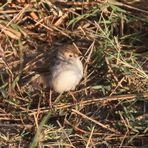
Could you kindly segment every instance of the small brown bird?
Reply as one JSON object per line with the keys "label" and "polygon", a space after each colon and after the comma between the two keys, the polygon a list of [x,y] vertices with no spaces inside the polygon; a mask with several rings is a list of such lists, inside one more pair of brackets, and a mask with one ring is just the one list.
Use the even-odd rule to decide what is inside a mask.
{"label": "small brown bird", "polygon": [[59,93],[62,93],[67,91],[74,90],[75,88],[79,83],[83,76],[83,66],[79,56],[80,52],[73,44],[67,44],[69,45],[64,45],[51,54],[51,59],[49,59],[49,64],[48,62],[45,70],[42,70],[42,68],[38,69],[38,75],[36,80],[38,85],[42,85],[44,89],[50,88],[51,89]]}

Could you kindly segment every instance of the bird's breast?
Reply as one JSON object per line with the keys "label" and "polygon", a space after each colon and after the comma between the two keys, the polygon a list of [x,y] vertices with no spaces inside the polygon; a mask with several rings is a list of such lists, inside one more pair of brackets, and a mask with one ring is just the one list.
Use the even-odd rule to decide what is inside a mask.
{"label": "bird's breast", "polygon": [[[56,71],[54,71],[52,77],[53,77],[52,82],[52,87],[56,92],[60,93],[71,90],[74,90],[76,86],[80,81],[83,75],[82,63],[77,63],[74,65],[66,65],[62,66],[60,65],[58,66]],[[79,65],[77,64],[81,64],[79,66],[77,66]]]}

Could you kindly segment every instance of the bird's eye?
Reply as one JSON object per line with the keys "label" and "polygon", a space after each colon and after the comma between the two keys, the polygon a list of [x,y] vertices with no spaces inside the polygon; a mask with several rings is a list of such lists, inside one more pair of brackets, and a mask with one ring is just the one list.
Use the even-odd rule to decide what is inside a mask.
{"label": "bird's eye", "polygon": [[69,57],[73,57],[73,55],[71,54],[69,54]]}

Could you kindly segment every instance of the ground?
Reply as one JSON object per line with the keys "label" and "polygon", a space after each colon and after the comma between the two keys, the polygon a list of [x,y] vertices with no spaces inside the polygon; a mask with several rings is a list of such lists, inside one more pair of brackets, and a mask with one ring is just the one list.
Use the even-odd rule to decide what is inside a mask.
{"label": "ground", "polygon": [[[111,147],[148,147],[148,57],[148,11],[147,2],[142,0],[137,1],[113,0],[99,0],[93,1],[89,0],[77,1],[69,1],[59,0],[53,1],[43,0],[39,1],[33,0],[11,0],[6,2],[4,0],[0,2],[0,103],[0,143],[1,147],[79,147],[98,147],[102,148]],[[41,88],[35,89],[31,82],[30,83],[33,69],[40,65],[48,65],[48,61],[50,52],[66,43],[73,43],[79,48],[82,54],[82,60],[84,67],[84,76],[81,82],[77,87],[75,91],[72,92],[77,102],[73,102],[72,96],[67,93],[60,95],[53,91],[51,99],[53,105],[49,107],[49,91]]]}

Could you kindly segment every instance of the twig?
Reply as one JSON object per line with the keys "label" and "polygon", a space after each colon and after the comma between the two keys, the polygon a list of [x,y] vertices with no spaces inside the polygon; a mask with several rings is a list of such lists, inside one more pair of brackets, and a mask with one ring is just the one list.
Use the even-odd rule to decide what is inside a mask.
{"label": "twig", "polygon": [[109,3],[117,6],[120,6],[128,8],[134,10],[147,14],[148,14],[148,11],[143,10],[129,5],[121,3],[122,2],[118,2],[115,0],[108,0]]}
{"label": "twig", "polygon": [[117,134],[119,133],[113,129],[112,129],[105,125],[101,123],[100,122],[93,119],[78,111],[74,109],[72,109],[73,112],[81,116],[85,119],[87,119],[91,121],[105,129],[114,133],[118,133]]}
{"label": "twig", "polygon": [[5,128],[6,126],[7,130],[9,128],[17,128],[15,127],[20,128],[25,128],[30,129],[34,126],[33,125],[27,124],[24,125],[20,124],[8,124],[4,123],[6,124],[0,124],[0,128]]}
{"label": "twig", "polygon": [[98,3],[98,5],[104,2],[102,0],[98,0],[95,2],[72,2],[68,1],[70,2],[65,2],[57,1],[54,3],[61,5],[74,6],[86,6],[84,5],[88,6],[93,5],[97,5]]}
{"label": "twig", "polygon": [[[85,101],[82,101],[75,104],[67,103],[66,103],[55,105],[52,107],[55,108],[57,110],[66,109],[74,107],[77,105],[80,106],[85,106],[92,105],[98,103],[104,104],[112,102],[112,101],[131,100],[135,98],[135,99],[138,98],[142,98],[148,100],[148,93],[142,93],[140,94],[136,94],[138,95],[133,94],[123,95],[113,96],[109,96],[101,98],[91,99],[87,100],[81,99]],[[40,112],[40,113],[44,113],[49,112],[50,108],[45,107],[43,108],[39,108],[41,109]],[[37,114],[37,109],[33,109],[35,110],[28,110],[29,115],[33,115],[35,111]]]}
{"label": "twig", "polygon": [[89,147],[91,140],[94,130],[95,127],[93,125],[93,127],[90,134],[89,138],[87,142],[86,148],[90,148]]}

